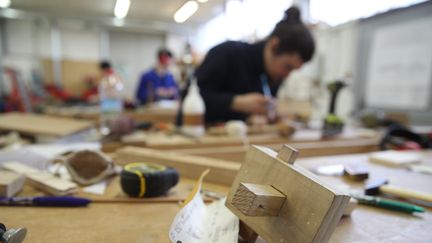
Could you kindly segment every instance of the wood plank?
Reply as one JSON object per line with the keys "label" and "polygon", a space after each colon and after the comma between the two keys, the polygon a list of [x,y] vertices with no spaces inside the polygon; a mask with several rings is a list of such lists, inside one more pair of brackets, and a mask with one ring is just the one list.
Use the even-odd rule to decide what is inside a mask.
{"label": "wood plank", "polygon": [[194,179],[197,179],[203,171],[209,168],[211,169],[210,173],[205,177],[207,181],[224,185],[231,185],[240,167],[240,164],[235,162],[217,159],[212,159],[204,157],[180,154],[167,151],[162,151],[151,149],[135,147],[126,147],[117,151],[114,160],[116,164],[123,165],[134,162],[139,162],[160,164],[174,168],[178,170],[181,176]]}
{"label": "wood plank", "polygon": [[27,113],[6,113],[1,115],[0,116],[0,130],[9,131],[14,131],[30,135],[44,135],[48,136],[61,137],[69,135],[91,128],[94,124],[91,122],[67,118],[59,118],[57,117],[44,115]]}
{"label": "wood plank", "polygon": [[[340,154],[350,154],[370,152],[376,151],[379,149],[378,144],[378,140],[374,138],[364,138],[366,139],[350,140],[343,140],[345,141],[336,140],[309,142],[296,143],[298,142],[286,143],[299,150],[299,157],[302,158],[317,156],[333,155]],[[221,159],[240,162],[243,162],[246,154],[246,147],[242,145],[240,146],[231,146],[199,148],[171,149],[172,152],[187,154],[206,157],[217,159]],[[282,146],[282,144],[265,144],[265,146],[278,151]]]}
{"label": "wood plank", "polygon": [[7,162],[2,164],[3,168],[25,176],[32,184],[36,188],[48,193],[51,195],[60,196],[69,195],[77,192],[78,187],[75,183],[56,177],[52,174],[47,172],[38,170],[26,165],[19,162]]}
{"label": "wood plank", "polygon": [[25,181],[25,177],[16,173],[5,171],[0,170],[0,197],[11,197],[21,191],[24,185]]}
{"label": "wood plank", "polygon": [[[217,136],[208,134],[200,138],[193,138],[184,136],[180,134],[169,134],[161,132],[139,132],[135,134],[129,135],[121,142],[111,142],[109,141],[102,144],[103,151],[112,152],[121,147],[126,146],[144,146],[149,148],[169,150],[172,149],[182,149],[209,148],[233,146],[243,146],[244,141],[240,138],[231,136]],[[320,136],[321,132],[318,130],[309,129],[299,130],[291,137],[284,137],[276,133],[253,134],[248,136],[248,140],[249,144],[263,145],[267,146],[297,143],[308,143],[321,142],[326,143],[336,141],[354,141],[359,140],[364,141],[368,139],[376,144],[378,144],[381,137],[381,134],[372,130],[367,130],[351,128],[347,128],[343,134],[327,139],[322,139]],[[317,154],[320,155],[327,155],[325,154]],[[363,150],[362,152],[369,152]]]}

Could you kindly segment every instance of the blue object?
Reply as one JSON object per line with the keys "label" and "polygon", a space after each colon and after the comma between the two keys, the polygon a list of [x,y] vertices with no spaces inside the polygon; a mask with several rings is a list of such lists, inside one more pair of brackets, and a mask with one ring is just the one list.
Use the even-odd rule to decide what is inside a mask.
{"label": "blue object", "polygon": [[64,207],[81,207],[86,206],[92,201],[86,198],[63,196],[41,196],[39,197],[0,197],[0,206],[41,206]]}
{"label": "blue object", "polygon": [[272,98],[271,88],[270,87],[269,82],[266,75],[265,74],[261,74],[260,77],[261,82],[263,90],[263,94],[268,98]]}
{"label": "blue object", "polygon": [[[154,68],[141,76],[136,96],[137,100],[142,104],[144,104],[150,100],[148,99],[153,99],[150,101],[157,101],[163,99],[168,99],[163,97],[159,97],[155,91],[159,88],[176,88],[177,92],[174,96],[168,98],[173,99],[178,97],[178,88],[173,76],[171,73],[167,73],[163,76],[159,76],[159,75]],[[150,93],[153,97],[149,97]]]}

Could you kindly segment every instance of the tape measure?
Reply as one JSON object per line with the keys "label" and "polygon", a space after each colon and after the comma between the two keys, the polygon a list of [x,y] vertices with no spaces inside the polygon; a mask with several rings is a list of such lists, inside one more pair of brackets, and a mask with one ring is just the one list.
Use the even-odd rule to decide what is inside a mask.
{"label": "tape measure", "polygon": [[155,164],[143,163],[132,163],[127,165],[126,165],[120,175],[121,181],[121,187],[124,192],[130,196],[135,197],[156,197],[165,194],[173,187],[178,183],[179,179],[179,173],[173,168]]}

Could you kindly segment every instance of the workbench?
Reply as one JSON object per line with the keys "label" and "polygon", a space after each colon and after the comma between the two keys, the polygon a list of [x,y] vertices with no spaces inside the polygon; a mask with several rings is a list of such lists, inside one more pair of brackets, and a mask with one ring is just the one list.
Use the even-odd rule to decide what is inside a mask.
{"label": "workbench", "polygon": [[[138,122],[160,122],[173,123],[177,114],[177,107],[161,107],[155,105],[149,106],[142,107],[132,110],[125,110],[124,115],[129,117]],[[84,120],[88,120],[98,123],[100,120],[100,115],[99,106],[78,106],[63,107],[53,106],[48,106],[43,109],[43,113],[49,115],[53,115],[70,118],[76,118]]]}
{"label": "workbench", "polygon": [[16,132],[25,135],[36,137],[44,137],[61,138],[78,134],[79,133],[91,129],[95,125],[93,122],[80,120],[69,118],[65,118],[47,115],[30,113],[24,113],[12,112],[10,113],[0,114],[0,132]]}
{"label": "workbench", "polygon": [[[122,204],[91,204],[86,208],[47,208],[25,207],[1,207],[0,212],[0,221],[10,227],[27,227],[29,232],[25,242],[39,243],[62,242],[62,243],[75,242],[168,242],[168,231],[173,218],[180,208],[179,203],[164,203]],[[330,240],[332,242],[430,242],[432,238],[432,214],[431,207],[427,207],[427,213],[411,215],[362,205],[358,205],[350,217],[342,218]],[[431,193],[432,175],[420,174],[401,169],[390,168],[368,162],[367,154],[357,154],[298,159],[295,163],[308,168],[326,164],[354,163],[365,164],[370,168],[370,178],[386,177],[393,184],[407,187]],[[361,183],[354,183],[338,177],[318,176],[324,181],[338,185],[349,185],[353,187],[360,187]],[[187,194],[193,183],[192,180],[182,178],[180,184],[175,189],[176,193],[183,195]],[[115,179],[110,184],[104,197],[111,197],[119,194],[119,186]],[[224,194],[228,191],[228,187],[205,183],[203,188],[209,190]],[[425,152],[423,158],[424,164],[432,165],[432,152]],[[33,195],[41,193],[27,187],[20,195]],[[89,196],[81,192],[81,196]]]}

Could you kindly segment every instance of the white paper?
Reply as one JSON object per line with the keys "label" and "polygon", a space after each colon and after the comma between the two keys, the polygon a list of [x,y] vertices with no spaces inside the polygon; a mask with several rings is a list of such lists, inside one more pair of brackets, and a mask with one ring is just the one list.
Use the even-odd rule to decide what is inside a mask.
{"label": "white paper", "polygon": [[103,195],[105,192],[107,185],[107,181],[105,180],[100,182],[83,188],[82,190],[85,192],[94,194],[99,195]]}
{"label": "white paper", "polygon": [[419,110],[427,108],[429,100],[431,86],[430,82],[432,73],[432,17],[422,19],[395,25],[379,29],[374,35],[372,41],[371,55],[368,64],[367,84],[366,91],[366,102],[368,106],[386,108],[411,109],[415,109]]}
{"label": "white paper", "polygon": [[15,161],[19,162],[28,166],[41,170],[45,170],[48,164],[47,162],[50,158],[42,154],[35,152],[27,147],[23,147],[23,148],[14,149],[12,150],[0,151],[0,165],[1,165],[6,162]]}
{"label": "white paper", "polygon": [[92,142],[78,142],[80,143],[62,144],[40,144],[28,146],[27,148],[32,151],[46,157],[51,159],[63,153],[70,151],[76,151],[86,149],[95,150],[99,150],[101,146],[100,143]]}
{"label": "white paper", "polygon": [[238,218],[225,207],[225,199],[216,201],[206,207],[200,193],[201,187],[201,179],[197,190],[194,190],[195,194],[190,202],[184,206],[176,216],[171,226],[169,234],[171,242],[178,243],[200,243],[204,242],[209,243],[238,243],[239,223]]}

